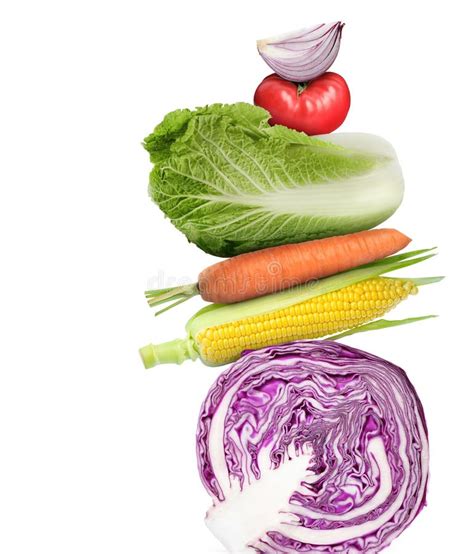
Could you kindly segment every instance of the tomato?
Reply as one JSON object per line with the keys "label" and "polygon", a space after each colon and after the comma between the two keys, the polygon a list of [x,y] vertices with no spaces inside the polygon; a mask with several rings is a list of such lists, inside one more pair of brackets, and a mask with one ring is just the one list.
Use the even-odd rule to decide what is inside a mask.
{"label": "tomato", "polygon": [[269,111],[271,115],[270,124],[280,124],[299,131],[303,131],[310,135],[324,134],[332,132],[344,122],[350,106],[350,92],[346,82],[341,76],[333,72],[327,72],[306,84],[299,85],[284,79],[275,74],[266,77],[257,88],[254,97],[254,104]]}

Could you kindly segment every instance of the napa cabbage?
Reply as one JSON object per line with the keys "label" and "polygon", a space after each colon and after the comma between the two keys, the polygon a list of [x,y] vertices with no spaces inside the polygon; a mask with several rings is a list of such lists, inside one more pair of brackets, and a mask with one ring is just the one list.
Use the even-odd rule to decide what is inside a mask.
{"label": "napa cabbage", "polygon": [[334,134],[317,138],[280,126],[269,126],[269,113],[264,109],[244,103],[226,105],[216,104],[193,110],[177,110],[169,113],[145,140],[144,145],[154,166],[150,176],[149,192],[152,198],[174,225],[203,250],[217,256],[228,256],[272,246],[349,233],[371,228],[386,220],[400,205],[403,195],[403,176],[393,148],[382,138],[365,134]]}

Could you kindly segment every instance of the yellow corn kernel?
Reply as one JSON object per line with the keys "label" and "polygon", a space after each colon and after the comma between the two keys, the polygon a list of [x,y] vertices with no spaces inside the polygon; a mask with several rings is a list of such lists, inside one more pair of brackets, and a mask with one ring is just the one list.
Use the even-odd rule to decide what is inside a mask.
{"label": "yellow corn kernel", "polygon": [[[258,315],[204,329],[195,337],[202,359],[208,364],[228,363],[238,358],[243,349],[254,349],[289,341],[322,337],[358,326],[381,316],[409,295],[417,293],[417,287],[412,281],[377,277],[308,300],[270,313]],[[232,337],[236,337],[235,341],[227,341]]]}

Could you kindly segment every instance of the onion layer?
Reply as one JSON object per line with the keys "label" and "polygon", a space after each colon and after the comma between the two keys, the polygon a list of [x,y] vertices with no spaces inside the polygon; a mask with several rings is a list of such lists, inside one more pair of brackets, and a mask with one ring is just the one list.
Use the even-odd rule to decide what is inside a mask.
{"label": "onion layer", "polygon": [[265,554],[302,552],[307,553],[376,553],[384,548],[410,524],[425,504],[428,470],[428,440],[423,408],[414,389],[403,370],[389,362],[368,353],[331,341],[302,341],[249,352],[220,376],[211,389],[202,407],[197,431],[197,453],[201,479],[214,501],[205,521],[211,530],[230,552],[249,552]]}
{"label": "onion layer", "polygon": [[317,26],[270,38],[257,41],[257,49],[264,60],[280,77],[298,83],[309,81],[321,75],[329,69],[338,55],[344,23],[336,22],[328,24],[321,24]]}

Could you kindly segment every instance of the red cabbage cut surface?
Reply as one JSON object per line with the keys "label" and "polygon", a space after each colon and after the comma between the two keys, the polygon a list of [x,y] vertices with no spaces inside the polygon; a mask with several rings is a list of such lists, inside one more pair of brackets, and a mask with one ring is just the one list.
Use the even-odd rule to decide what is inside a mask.
{"label": "red cabbage cut surface", "polygon": [[249,352],[222,374],[212,387],[202,407],[197,431],[197,456],[202,481],[213,499],[213,505],[207,513],[206,523],[229,552],[276,553],[376,553],[382,550],[410,524],[425,504],[428,470],[428,446],[427,429],[422,406],[414,389],[403,370],[389,362],[368,353],[331,341],[302,341]]}

